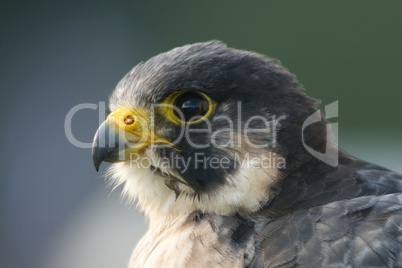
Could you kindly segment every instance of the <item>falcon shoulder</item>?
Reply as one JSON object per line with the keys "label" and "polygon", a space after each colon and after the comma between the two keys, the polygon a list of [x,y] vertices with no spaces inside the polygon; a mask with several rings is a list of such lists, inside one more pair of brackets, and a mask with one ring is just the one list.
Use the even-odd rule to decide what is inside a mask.
{"label": "falcon shoulder", "polygon": [[365,196],[352,199],[333,202],[325,205],[308,209],[300,210],[268,222],[259,233],[257,240],[257,246],[261,249],[260,262],[264,263],[264,267],[396,267],[402,263],[402,257],[400,253],[402,249],[401,241],[402,237],[402,197],[399,193],[380,196]]}
{"label": "falcon shoulder", "polygon": [[386,169],[351,157],[341,153],[340,165],[324,175],[316,174],[311,174],[305,179],[290,181],[282,187],[289,187],[264,210],[259,212],[267,216],[267,222],[257,235],[256,251],[260,251],[259,262],[265,265],[256,267],[399,267],[402,262],[402,202],[402,176]]}

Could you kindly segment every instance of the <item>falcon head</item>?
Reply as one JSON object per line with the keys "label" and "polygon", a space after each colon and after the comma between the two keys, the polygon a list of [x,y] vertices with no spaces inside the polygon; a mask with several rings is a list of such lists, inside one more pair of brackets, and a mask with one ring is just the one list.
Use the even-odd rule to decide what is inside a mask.
{"label": "falcon head", "polygon": [[[183,46],[158,55],[134,67],[118,84],[109,101],[110,114],[97,131],[93,144],[93,160],[97,170],[103,161],[113,163],[107,173],[118,185],[124,184],[124,193],[136,202],[151,221],[164,220],[195,211],[225,215],[254,212],[269,203],[281,189],[281,182],[287,174],[311,158],[305,151],[302,144],[302,125],[305,119],[316,111],[317,101],[305,95],[295,76],[282,67],[277,61],[259,54],[230,48],[217,40]],[[305,137],[310,137],[310,145],[318,150],[325,146],[322,137],[324,122],[320,122],[305,131],[316,135],[305,133]]]}

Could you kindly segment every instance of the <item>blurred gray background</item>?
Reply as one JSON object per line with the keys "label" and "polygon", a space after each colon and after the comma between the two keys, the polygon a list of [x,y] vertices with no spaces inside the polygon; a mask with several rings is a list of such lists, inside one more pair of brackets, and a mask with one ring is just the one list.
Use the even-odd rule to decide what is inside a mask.
{"label": "blurred gray background", "polygon": [[[64,130],[65,115],[77,104],[105,101],[121,77],[136,64],[156,54],[184,44],[218,38],[233,47],[256,51],[278,59],[297,76],[310,95],[323,101],[323,106],[339,99],[339,127],[341,147],[354,155],[402,172],[402,104],[402,1],[249,1],[163,1],[147,3],[132,0],[109,3],[105,1],[1,1],[0,21],[1,33],[0,46],[1,134],[2,140],[0,194],[0,266],[14,268],[49,268],[126,267],[133,248],[146,227],[145,221],[133,206],[127,206],[119,196],[120,188],[113,192],[107,187],[102,173],[96,173],[91,160],[91,150],[77,148],[67,140]],[[73,119],[72,129],[76,139],[90,143],[99,124],[97,111],[88,109],[78,112]]]}

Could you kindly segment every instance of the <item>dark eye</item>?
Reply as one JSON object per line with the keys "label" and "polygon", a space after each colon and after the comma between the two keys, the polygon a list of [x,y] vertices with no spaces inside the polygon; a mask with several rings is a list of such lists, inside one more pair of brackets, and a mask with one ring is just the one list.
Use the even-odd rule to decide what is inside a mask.
{"label": "dark eye", "polygon": [[189,93],[184,93],[177,97],[173,105],[178,109],[174,109],[175,115],[179,118],[184,118],[186,122],[191,120],[193,118],[199,118],[207,114],[209,110],[209,104],[205,97],[199,93],[191,92],[187,92]]}

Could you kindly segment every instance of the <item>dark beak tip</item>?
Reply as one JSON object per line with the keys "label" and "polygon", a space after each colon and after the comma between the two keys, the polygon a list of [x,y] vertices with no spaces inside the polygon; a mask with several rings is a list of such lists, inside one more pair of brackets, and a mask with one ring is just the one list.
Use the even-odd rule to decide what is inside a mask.
{"label": "dark beak tip", "polygon": [[98,129],[95,135],[92,146],[92,158],[94,166],[98,173],[102,162],[110,162],[114,163],[118,160],[119,152],[119,137],[113,129],[109,129],[109,126],[105,120]]}
{"label": "dark beak tip", "polygon": [[100,165],[96,165],[95,163],[95,168],[96,172],[99,172],[99,169]]}
{"label": "dark beak tip", "polygon": [[94,166],[97,172],[99,172],[99,168],[102,162],[102,160],[100,160],[100,156],[98,151],[97,148],[98,147],[93,147],[92,154],[92,158]]}

